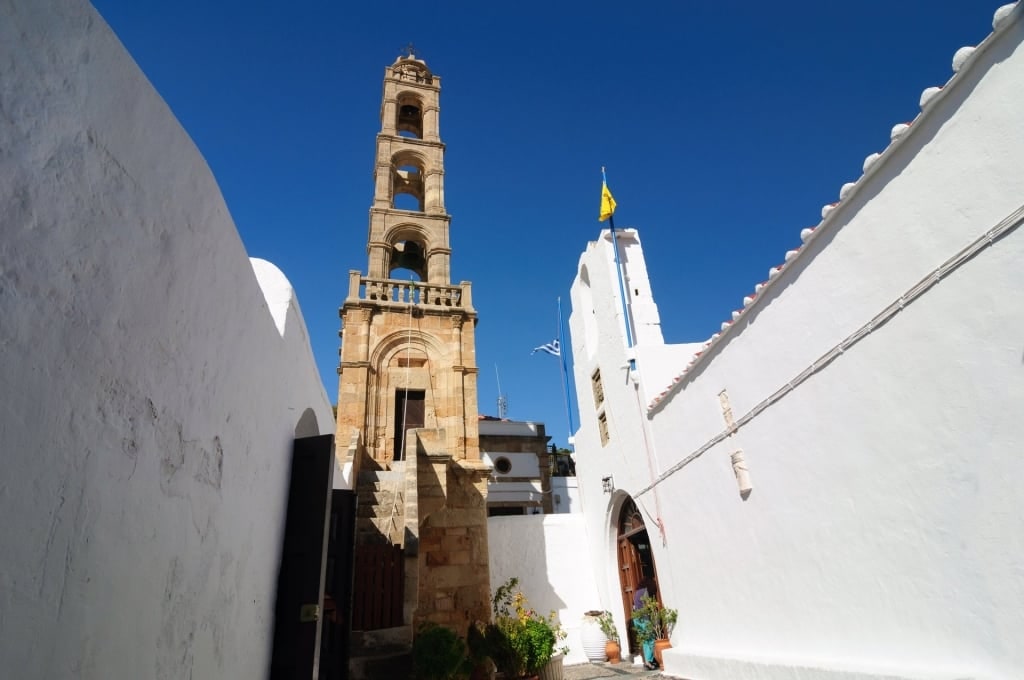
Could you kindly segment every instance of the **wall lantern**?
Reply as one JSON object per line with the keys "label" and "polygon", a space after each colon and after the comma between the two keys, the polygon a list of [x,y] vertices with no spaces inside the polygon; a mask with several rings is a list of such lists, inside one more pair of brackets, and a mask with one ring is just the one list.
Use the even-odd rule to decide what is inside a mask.
{"label": "wall lantern", "polygon": [[602,484],[602,488],[604,493],[612,493],[615,489],[613,479],[611,475],[601,478]]}

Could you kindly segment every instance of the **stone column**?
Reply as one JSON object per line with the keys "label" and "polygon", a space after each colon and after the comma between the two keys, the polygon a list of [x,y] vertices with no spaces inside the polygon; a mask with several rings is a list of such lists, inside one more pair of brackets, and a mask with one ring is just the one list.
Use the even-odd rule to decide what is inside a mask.
{"label": "stone column", "polygon": [[439,107],[435,105],[426,105],[423,111],[423,124],[424,140],[434,142],[440,142],[439,127]]}
{"label": "stone column", "polygon": [[381,133],[393,135],[397,133],[396,123],[397,119],[397,99],[385,99],[383,103],[381,116],[382,122]]}
{"label": "stone column", "polygon": [[433,168],[425,171],[425,194],[424,201],[425,211],[429,214],[444,214],[445,211],[443,199],[444,194],[443,190],[444,170]]}

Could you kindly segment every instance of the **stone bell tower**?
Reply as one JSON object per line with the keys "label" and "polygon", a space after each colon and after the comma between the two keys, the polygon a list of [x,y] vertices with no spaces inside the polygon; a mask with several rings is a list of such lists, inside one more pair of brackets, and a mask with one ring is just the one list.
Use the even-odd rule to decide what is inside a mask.
{"label": "stone bell tower", "polygon": [[405,566],[402,625],[415,626],[426,620],[451,626],[463,635],[470,620],[489,618],[489,593],[486,523],[486,484],[490,470],[480,460],[474,330],[477,319],[468,282],[451,285],[449,223],[444,200],[444,146],[439,135],[440,79],[410,51],[385,69],[380,131],[377,136],[373,202],[369,217],[367,272],[351,271],[347,296],[340,311],[342,321],[336,449],[345,475],[357,490],[360,507],[356,557],[382,544],[401,547]]}

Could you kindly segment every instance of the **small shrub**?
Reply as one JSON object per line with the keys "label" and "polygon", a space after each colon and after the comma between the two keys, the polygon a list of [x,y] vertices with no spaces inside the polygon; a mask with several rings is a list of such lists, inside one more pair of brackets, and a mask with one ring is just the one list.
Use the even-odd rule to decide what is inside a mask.
{"label": "small shrub", "polygon": [[610,611],[603,611],[598,614],[598,623],[603,633],[608,639],[617,643],[619,642],[619,634],[613,617]]}
{"label": "small shrub", "polygon": [[[487,626],[484,636],[487,643],[488,653],[499,671],[511,678],[535,674],[556,654],[556,644],[567,636],[557,620],[555,611],[545,618],[529,607],[527,599],[522,592],[517,591],[518,578],[511,578],[496,590],[492,602],[494,622]],[[557,650],[563,652],[565,648]]]}
{"label": "small shrub", "polygon": [[467,650],[466,643],[455,633],[449,629],[432,623],[428,623],[419,628],[413,644],[413,655],[417,680],[456,680],[466,677],[470,669],[466,654]]}
{"label": "small shrub", "polygon": [[643,641],[669,638],[676,624],[678,617],[678,610],[665,608],[660,604],[656,598],[644,595],[642,600],[643,604],[640,608],[634,610],[631,615],[638,638]]}

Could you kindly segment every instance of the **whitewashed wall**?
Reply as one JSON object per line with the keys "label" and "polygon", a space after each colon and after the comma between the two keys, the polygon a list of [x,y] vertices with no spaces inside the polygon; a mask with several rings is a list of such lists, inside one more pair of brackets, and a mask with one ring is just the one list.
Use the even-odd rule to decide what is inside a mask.
{"label": "whitewashed wall", "polygon": [[[1024,678],[1024,510],[1016,484],[1024,474],[1024,312],[1024,229],[1015,229],[941,277],[937,284],[803,379],[804,371],[965,247],[1019,209],[1024,201],[1019,169],[1024,166],[1024,30],[1019,6],[945,87],[898,143],[886,151],[833,211],[804,248],[666,396],[664,351],[655,340],[636,348],[640,384],[634,385],[621,369],[626,357],[610,244],[605,236],[586,250],[573,291],[572,337],[582,426],[576,437],[578,471],[593,561],[604,566],[596,578],[607,608],[618,602],[613,522],[627,494],[664,525],[663,541],[653,521],[649,523],[664,600],[680,610],[680,623],[666,658],[666,671],[687,678]],[[731,439],[705,447],[726,430],[719,394],[726,390],[737,421],[789,383],[796,386],[740,427]],[[605,379],[611,441],[601,447],[588,377],[598,365]],[[743,449],[754,487],[747,501],[741,500],[728,455]],[[628,233],[630,289],[646,277],[635,233]],[[600,478],[612,475],[616,492],[603,494]]]}
{"label": "whitewashed wall", "polygon": [[582,512],[577,477],[551,477],[551,487],[553,511],[556,513],[577,513]]}
{"label": "whitewashed wall", "polygon": [[571,650],[564,660],[566,664],[586,663],[580,635],[583,612],[602,608],[590,562],[582,557],[588,552],[582,514],[515,516],[488,518],[488,534],[491,585],[494,590],[512,577],[519,578],[519,587],[535,610],[543,614],[555,610],[567,634],[566,643]]}
{"label": "whitewashed wall", "polygon": [[333,432],[332,413],[311,356],[301,315],[285,278],[268,263],[249,261],[210,170],[188,136],[95,11],[84,1],[0,0],[0,330],[0,438],[4,465],[0,488],[0,676],[24,678],[255,678],[266,677],[291,443],[295,430]]}

